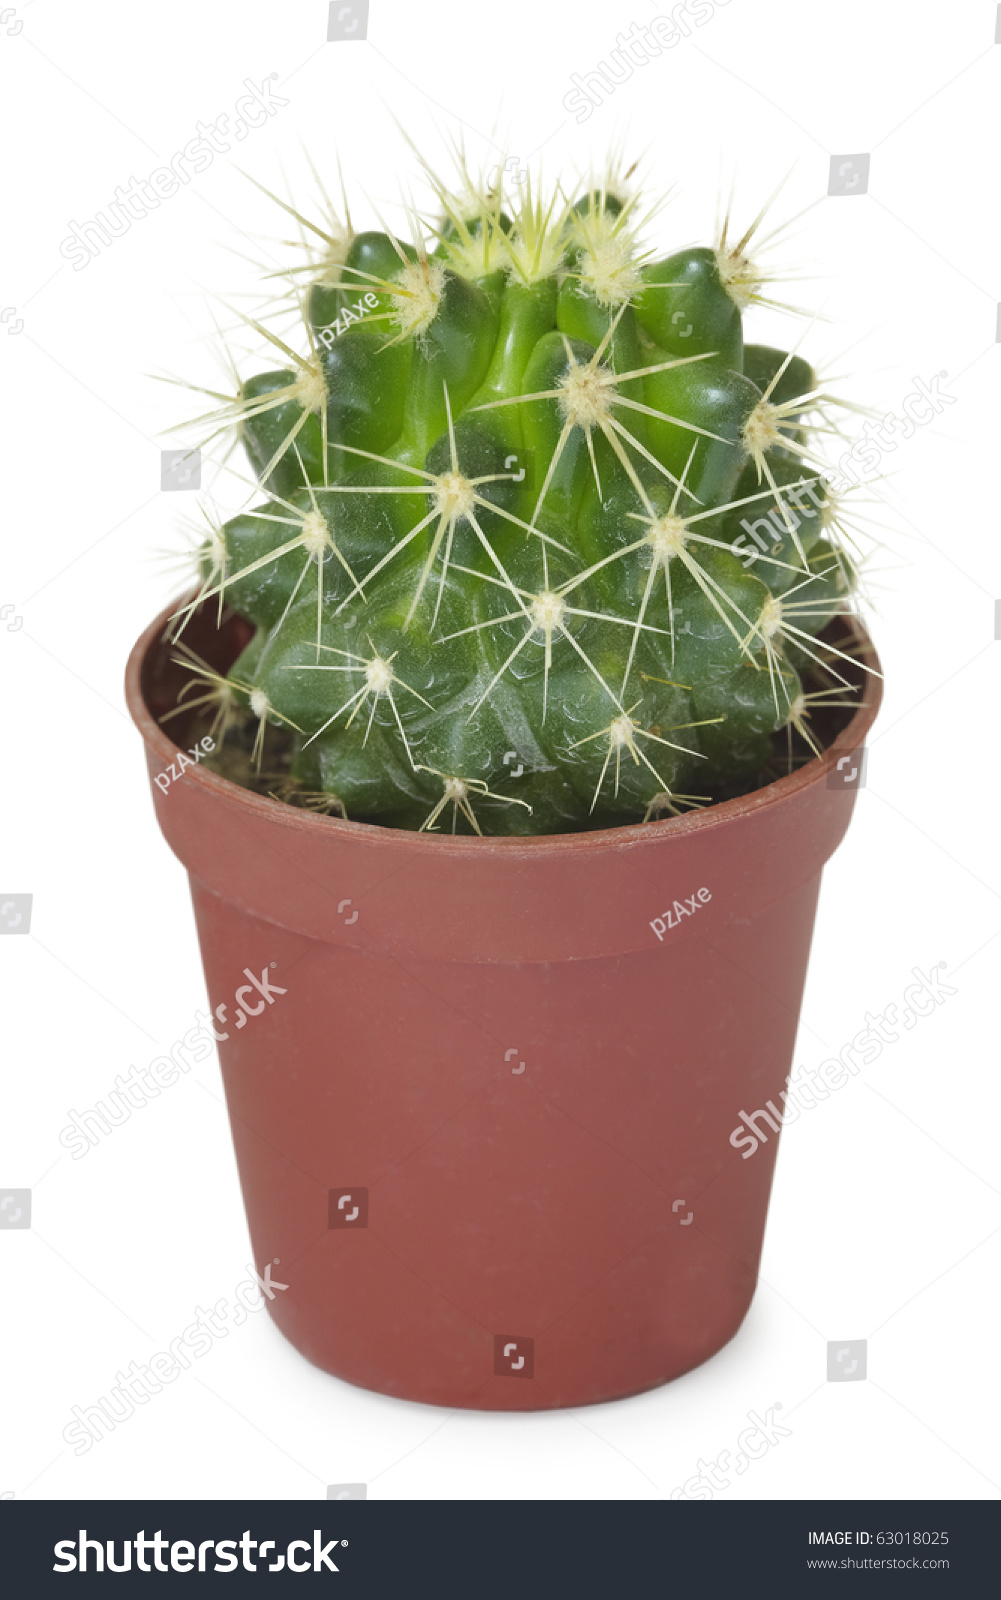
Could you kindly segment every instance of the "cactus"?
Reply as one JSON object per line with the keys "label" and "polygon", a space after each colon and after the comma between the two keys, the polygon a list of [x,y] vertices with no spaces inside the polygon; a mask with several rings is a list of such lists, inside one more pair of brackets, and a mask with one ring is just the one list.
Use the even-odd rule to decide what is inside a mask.
{"label": "cactus", "polygon": [[[433,179],[443,217],[427,231],[410,211],[412,241],[381,230],[356,233],[332,213],[322,227],[286,206],[321,247],[292,278],[298,333],[281,338],[262,322],[244,318],[278,354],[281,364],[247,379],[210,419],[213,432],[235,425],[259,486],[257,504],[212,529],[198,552],[199,586],[174,621],[175,650],[193,673],[186,700],[224,736],[219,770],[285,800],[383,826],[508,834],[564,832],[671,816],[766,781],[784,747],[790,764],[820,753],[808,719],[817,706],[853,707],[857,688],[844,674],[851,654],[817,637],[852,601],[857,575],[816,443],[834,403],[801,355],[743,342],[743,312],[765,298],[763,276],[747,254],[753,234],[659,257],[642,245],[638,203],[611,179],[588,187],[576,201],[542,197],[527,178],[515,203],[465,177],[458,195]],[[195,608],[211,603],[254,624],[253,636],[226,676],[195,656],[182,637]]]}

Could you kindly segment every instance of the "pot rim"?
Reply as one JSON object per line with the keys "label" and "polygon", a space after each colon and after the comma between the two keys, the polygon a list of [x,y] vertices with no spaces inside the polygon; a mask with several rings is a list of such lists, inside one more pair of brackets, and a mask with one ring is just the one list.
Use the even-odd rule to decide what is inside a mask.
{"label": "pot rim", "polygon": [[[791,773],[747,794],[676,817],[571,833],[530,835],[453,835],[404,829],[316,814],[261,796],[199,765],[185,770],[185,778],[219,800],[305,836],[333,830],[373,847],[442,853],[458,858],[503,852],[506,856],[558,856],[573,852],[621,851],[666,837],[679,838],[733,822],[766,806],[778,804],[825,778],[843,754],[862,747],[882,703],[883,683],[879,659],[866,626],[855,615],[851,619],[862,647],[860,658],[868,667],[866,699],[824,753]],[[142,675],[150,650],[159,644],[179,605],[175,600],[145,628],[130,652],[125,673],[125,696],[128,710],[148,749],[156,751],[167,764],[181,751],[148,709],[142,687]]]}

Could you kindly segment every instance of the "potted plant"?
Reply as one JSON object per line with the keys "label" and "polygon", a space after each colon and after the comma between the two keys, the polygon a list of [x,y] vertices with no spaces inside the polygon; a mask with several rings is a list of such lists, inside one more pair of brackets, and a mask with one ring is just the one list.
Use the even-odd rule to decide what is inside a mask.
{"label": "potted plant", "polygon": [[662,256],[644,247],[637,201],[612,179],[566,201],[523,186],[515,203],[464,176],[458,194],[434,180],[442,218],[408,238],[300,218],[307,259],[289,272],[297,333],[251,324],[277,354],[213,410],[208,429],[235,428],[257,480],[256,503],[211,529],[200,549],[197,587],[146,630],[128,663],[128,702],[145,741],[157,814],[167,840],[188,869],[255,1258],[277,1326],[311,1361],[348,1380],[394,1395],[451,1406],[518,1410],[598,1402],[654,1386],[706,1359],[735,1333],[752,1299],[776,1148],[772,1137],[750,1159],[731,1134],[781,1099],[791,1060],[821,872],[850,820],[860,749],[879,703],[876,657],[852,609],[857,570],[815,441],[835,405],[801,355],[743,342],[743,313],[766,295],[748,235]]}

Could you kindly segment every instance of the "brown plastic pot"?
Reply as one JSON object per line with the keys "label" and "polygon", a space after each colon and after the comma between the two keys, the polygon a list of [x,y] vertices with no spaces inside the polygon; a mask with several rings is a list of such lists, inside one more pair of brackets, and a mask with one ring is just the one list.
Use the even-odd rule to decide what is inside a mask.
{"label": "brown plastic pot", "polygon": [[[255,1260],[286,1287],[267,1302],[274,1321],[298,1351],[339,1378],[395,1396],[452,1407],[529,1410],[611,1400],[656,1386],[707,1360],[736,1333],[753,1297],[778,1139],[769,1131],[751,1159],[729,1136],[782,1091],[790,1068],[822,869],[845,833],[855,800],[857,756],[880,703],[879,678],[867,679],[867,701],[822,757],[757,792],[675,820],[572,835],[509,839],[416,834],[321,817],[255,795],[196,764],[151,789],[162,832],[189,872],[195,910]],[[184,676],[169,663],[164,614],[138,640],[127,667],[127,702],[145,741],[151,779],[178,768],[179,749],[158,724]],[[239,617],[217,634],[214,618],[195,618],[185,638],[224,671],[243,642]]]}

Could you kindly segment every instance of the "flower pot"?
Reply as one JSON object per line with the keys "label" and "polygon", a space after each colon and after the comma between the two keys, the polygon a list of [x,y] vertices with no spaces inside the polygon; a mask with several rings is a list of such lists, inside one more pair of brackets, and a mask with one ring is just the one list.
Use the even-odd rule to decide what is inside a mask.
{"label": "flower pot", "polygon": [[[156,812],[166,840],[188,869],[257,1270],[288,1286],[267,1300],[277,1327],[312,1362],[346,1380],[390,1395],[452,1407],[524,1411],[610,1400],[661,1384],[706,1360],[736,1333],[753,1296],[778,1139],[765,1120],[757,1150],[732,1139],[769,1100],[779,1107],[793,1051],[822,868],[844,834],[855,801],[857,753],[879,707],[879,678],[866,678],[866,701],[823,756],[753,794],[663,822],[569,835],[510,839],[420,834],[320,817],[251,793],[192,762],[181,771],[179,747],[158,724],[184,678],[164,641],[165,612],[138,641],[127,668],[127,701],[145,742]],[[185,639],[223,671],[246,637],[236,616],[217,633],[214,617],[195,616]]]}

